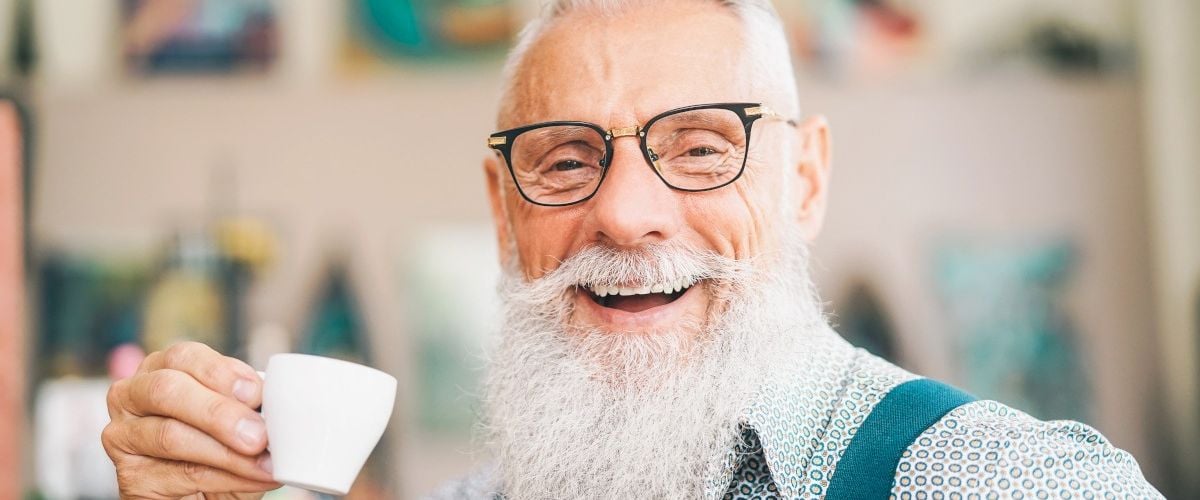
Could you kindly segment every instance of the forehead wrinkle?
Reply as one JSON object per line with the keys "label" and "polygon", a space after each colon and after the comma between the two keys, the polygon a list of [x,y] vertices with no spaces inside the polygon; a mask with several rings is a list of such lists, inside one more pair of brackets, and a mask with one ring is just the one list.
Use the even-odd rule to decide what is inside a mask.
{"label": "forehead wrinkle", "polygon": [[[514,76],[514,114],[501,117],[504,127],[547,121],[565,120],[594,122],[602,126],[606,125],[602,115],[590,110],[610,108],[616,93],[609,85],[615,80],[615,70],[620,66],[615,59],[620,52],[611,42],[604,29],[596,29],[597,20],[577,18],[583,14],[575,13],[555,21],[532,45],[525,60]],[[580,86],[574,82],[586,82],[584,86],[591,87],[588,109],[579,109],[577,94]]]}

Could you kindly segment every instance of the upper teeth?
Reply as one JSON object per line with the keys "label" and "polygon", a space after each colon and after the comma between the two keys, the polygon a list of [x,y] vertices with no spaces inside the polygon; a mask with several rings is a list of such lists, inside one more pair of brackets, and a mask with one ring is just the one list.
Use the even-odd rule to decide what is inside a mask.
{"label": "upper teeth", "polygon": [[647,286],[638,287],[616,286],[594,285],[586,285],[593,293],[600,297],[605,297],[611,295],[629,296],[636,295],[643,295],[653,293],[675,293],[688,288],[695,283],[695,279],[690,277],[686,277],[667,282],[657,283]]}

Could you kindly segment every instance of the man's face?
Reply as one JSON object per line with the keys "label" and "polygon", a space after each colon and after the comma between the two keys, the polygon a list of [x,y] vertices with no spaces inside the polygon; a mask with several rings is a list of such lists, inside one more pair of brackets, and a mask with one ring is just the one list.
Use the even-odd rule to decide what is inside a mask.
{"label": "man's face", "polygon": [[[734,183],[711,191],[685,192],[668,188],[645,161],[635,137],[614,138],[612,162],[598,191],[585,202],[562,207],[535,206],[518,194],[502,157],[490,157],[485,163],[496,226],[506,265],[501,285],[504,319],[485,385],[485,433],[497,465],[497,482],[510,498],[587,498],[602,490],[615,498],[697,498],[706,486],[698,472],[728,452],[746,403],[767,377],[795,368],[807,335],[824,322],[808,279],[806,239],[819,229],[828,156],[824,122],[816,118],[796,127],[760,119],[753,126],[745,170]],[[588,121],[609,129],[642,125],[659,113],[682,106],[726,102],[760,102],[777,107],[778,96],[754,95],[743,56],[742,22],[716,2],[648,2],[608,18],[582,9],[556,21],[530,48],[516,74],[500,129],[556,120]],[[584,284],[645,286],[690,276],[703,277],[681,294],[647,293],[599,300]]]}
{"label": "man's face", "polygon": [[[535,281],[581,250],[594,245],[629,251],[656,244],[699,249],[742,261],[778,249],[779,225],[800,223],[805,236],[814,236],[820,224],[827,160],[827,143],[824,122],[810,119],[797,130],[781,122],[762,120],[755,124],[744,175],[731,185],[707,192],[683,192],[666,187],[643,158],[635,136],[614,139],[612,163],[596,195],[584,202],[563,208],[533,205],[518,196],[501,158],[489,158],[486,167],[500,241],[506,259],[516,258],[526,279]],[[611,18],[584,12],[572,13],[549,28],[529,50],[515,78],[514,111],[501,118],[501,128],[554,120],[589,121],[608,129],[642,124],[665,110],[693,104],[725,102],[771,102],[771,96],[754,95],[743,56],[742,23],[724,7],[695,2],[662,3]],[[656,333],[681,324],[703,324],[721,291],[713,281],[701,280],[683,292],[639,294],[601,300],[584,286],[575,287],[569,326],[615,333]],[[791,140],[796,154],[786,154]]]}

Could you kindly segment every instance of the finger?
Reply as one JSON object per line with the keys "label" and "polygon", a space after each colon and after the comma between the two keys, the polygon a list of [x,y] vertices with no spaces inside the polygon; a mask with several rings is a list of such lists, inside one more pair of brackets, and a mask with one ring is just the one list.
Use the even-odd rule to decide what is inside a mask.
{"label": "finger", "polygon": [[163,351],[154,351],[146,356],[140,364],[138,368],[135,372],[136,375],[163,368],[162,358],[163,356]]}
{"label": "finger", "polygon": [[117,472],[122,498],[178,498],[203,492],[207,494],[220,493],[257,493],[269,491],[282,486],[272,481],[259,481],[246,478],[202,464],[164,460],[144,457],[134,460],[128,460],[119,467]]}
{"label": "finger", "polygon": [[146,371],[161,369],[172,369],[181,371],[190,375],[202,384],[216,392],[236,398],[252,408],[260,407],[262,381],[255,370],[247,364],[235,358],[224,356],[205,344],[194,342],[180,342],[163,351],[154,353],[147,357],[142,365]]}
{"label": "finger", "polygon": [[223,444],[244,455],[257,455],[266,448],[266,429],[261,415],[234,399],[217,393],[201,384],[188,374],[172,369],[159,369],[130,378],[126,409],[133,415],[169,417],[186,423],[213,437]]}
{"label": "finger", "polygon": [[113,382],[110,386],[106,396],[106,400],[110,421],[116,421],[127,413],[124,408],[126,401],[126,396],[128,389],[128,378]]}
{"label": "finger", "polygon": [[111,439],[117,447],[130,454],[148,456],[176,461],[197,463],[210,466],[249,479],[268,482],[272,480],[271,464],[269,455],[250,456],[241,454],[222,444],[212,437],[181,421],[162,417],[152,416],[135,418],[124,424],[122,434]]}

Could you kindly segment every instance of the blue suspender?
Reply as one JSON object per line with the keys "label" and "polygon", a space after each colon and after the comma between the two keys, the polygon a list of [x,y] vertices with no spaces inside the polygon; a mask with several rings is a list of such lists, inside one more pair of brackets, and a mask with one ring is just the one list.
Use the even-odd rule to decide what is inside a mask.
{"label": "blue suspender", "polygon": [[903,383],[894,388],[877,404],[858,429],[836,467],[826,492],[826,499],[885,499],[889,497],[896,469],[902,454],[918,436],[952,410],[976,399],[954,387],[929,379],[920,378]]}

